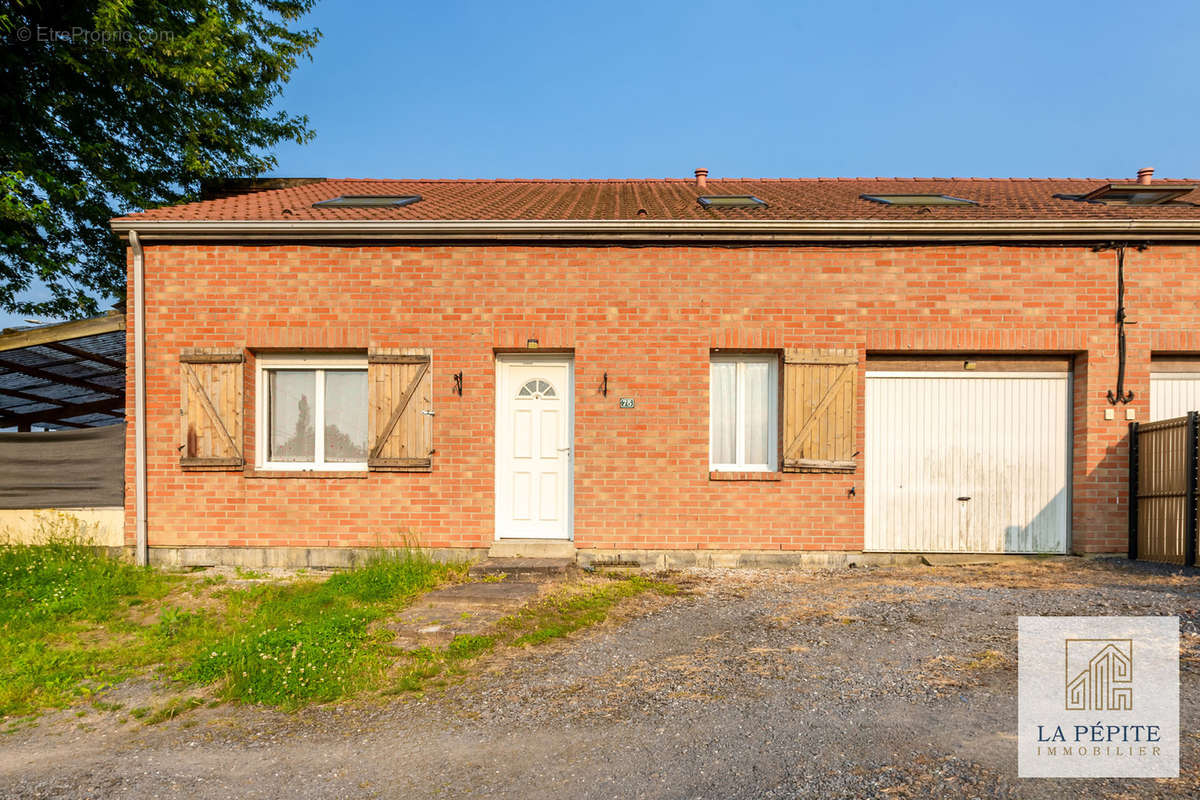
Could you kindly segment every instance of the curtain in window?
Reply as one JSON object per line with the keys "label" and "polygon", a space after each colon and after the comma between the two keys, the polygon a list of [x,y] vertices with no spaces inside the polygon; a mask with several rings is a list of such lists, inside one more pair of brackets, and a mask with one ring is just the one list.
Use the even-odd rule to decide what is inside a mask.
{"label": "curtain in window", "polygon": [[324,439],[325,461],[330,462],[365,462],[367,458],[367,427],[368,389],[367,372],[363,370],[332,370],[325,373],[325,414]]}
{"label": "curtain in window", "polygon": [[735,362],[718,361],[711,363],[710,395],[711,409],[712,463],[721,464],[736,464],[737,382],[737,366]]}
{"label": "curtain in window", "polygon": [[745,443],[744,464],[762,465],[767,463],[769,456],[770,421],[768,417],[770,405],[770,364],[763,362],[747,362],[743,364],[744,422],[744,437]]}
{"label": "curtain in window", "polygon": [[270,427],[268,460],[278,462],[312,462],[315,458],[315,372],[311,370],[272,370],[269,374]]}

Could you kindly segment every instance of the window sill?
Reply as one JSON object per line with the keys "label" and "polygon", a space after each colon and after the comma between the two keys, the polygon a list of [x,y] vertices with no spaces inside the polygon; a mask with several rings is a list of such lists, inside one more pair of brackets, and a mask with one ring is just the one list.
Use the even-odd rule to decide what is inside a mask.
{"label": "window sill", "polygon": [[772,472],[764,471],[710,471],[709,478],[712,481],[782,481],[782,473],[776,471]]}
{"label": "window sill", "polygon": [[247,469],[244,477],[254,479],[290,479],[309,478],[332,479],[365,479],[368,475],[367,470],[282,470],[260,469]]}

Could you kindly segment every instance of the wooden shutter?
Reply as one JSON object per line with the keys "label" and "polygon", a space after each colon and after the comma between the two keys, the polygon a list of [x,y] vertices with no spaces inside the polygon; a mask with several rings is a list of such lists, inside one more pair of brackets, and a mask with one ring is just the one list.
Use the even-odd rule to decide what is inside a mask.
{"label": "wooden shutter", "polygon": [[240,469],[244,466],[243,449],[243,352],[193,351],[180,355],[181,383],[181,466]]}
{"label": "wooden shutter", "polygon": [[368,355],[369,408],[368,439],[370,445],[368,469],[380,471],[428,471],[432,469],[433,427],[431,351],[423,349],[413,350],[372,350]]}
{"label": "wooden shutter", "polygon": [[784,365],[783,470],[792,472],[815,471],[852,471],[856,466],[854,459],[856,452],[855,422],[857,411],[857,353],[852,350],[789,350],[785,351]]}

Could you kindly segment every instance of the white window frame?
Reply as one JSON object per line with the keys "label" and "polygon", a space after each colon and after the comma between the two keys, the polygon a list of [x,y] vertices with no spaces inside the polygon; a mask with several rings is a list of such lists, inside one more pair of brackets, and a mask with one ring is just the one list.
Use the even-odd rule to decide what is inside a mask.
{"label": "white window frame", "polygon": [[[324,462],[324,417],[325,407],[324,372],[340,370],[368,370],[366,355],[327,355],[312,356],[300,354],[262,356],[256,359],[256,467],[266,470],[306,471],[368,471],[368,462]],[[314,406],[314,462],[273,462],[268,460],[269,424],[269,388],[268,371],[288,369],[312,370],[316,371]],[[363,411],[365,415],[369,414],[369,405]]]}
{"label": "white window frame", "polygon": [[[778,472],[779,402],[779,357],[775,354],[723,354],[711,353],[710,358],[709,385],[710,399],[710,472]],[[745,365],[750,363],[765,363],[769,366],[768,415],[769,427],[767,463],[749,464],[745,462]],[[735,463],[717,463],[713,460],[715,427],[713,414],[714,404],[711,397],[713,363],[737,363],[735,414],[736,418],[735,452],[737,459]]]}

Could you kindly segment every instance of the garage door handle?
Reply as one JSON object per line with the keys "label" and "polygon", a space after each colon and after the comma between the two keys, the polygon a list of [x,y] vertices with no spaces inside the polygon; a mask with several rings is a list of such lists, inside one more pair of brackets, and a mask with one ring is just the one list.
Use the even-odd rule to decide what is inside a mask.
{"label": "garage door handle", "polygon": [[968,501],[972,498],[969,496],[960,496],[956,499],[959,501]]}

